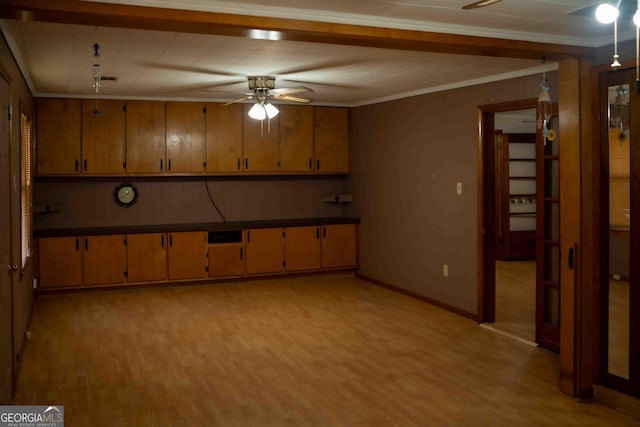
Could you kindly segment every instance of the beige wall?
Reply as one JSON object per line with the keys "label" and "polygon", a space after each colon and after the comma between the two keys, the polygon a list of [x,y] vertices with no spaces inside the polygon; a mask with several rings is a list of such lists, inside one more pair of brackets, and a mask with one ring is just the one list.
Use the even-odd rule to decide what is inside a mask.
{"label": "beige wall", "polygon": [[[345,181],[345,191],[353,191],[355,203],[346,209],[346,214],[360,217],[360,272],[367,276],[430,298],[473,314],[477,313],[477,178],[478,106],[538,97],[541,74],[499,82],[464,88],[356,108],[352,110],[353,175]],[[554,89],[556,73],[551,73],[552,98],[557,99]],[[462,182],[463,195],[456,195],[456,182]],[[449,277],[443,277],[443,263],[449,266]]]}
{"label": "beige wall", "polygon": [[[34,107],[33,98],[9,50],[5,40],[0,37],[0,63],[3,69],[8,73],[10,80],[11,104],[13,112],[11,127],[10,158],[12,182],[20,182],[20,114],[21,110],[33,118]],[[14,360],[21,351],[30,316],[33,298],[32,285],[32,266],[29,264],[21,280],[12,282],[13,308],[13,318]],[[12,263],[20,264],[21,255],[20,250],[20,190],[12,187],[10,204],[11,208],[11,224],[12,234],[11,239]]]}

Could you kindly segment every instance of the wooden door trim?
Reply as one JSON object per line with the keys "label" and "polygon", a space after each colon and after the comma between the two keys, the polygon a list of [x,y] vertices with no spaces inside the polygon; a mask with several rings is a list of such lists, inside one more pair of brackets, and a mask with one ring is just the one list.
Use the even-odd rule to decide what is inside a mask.
{"label": "wooden door trim", "polygon": [[324,43],[446,53],[520,58],[558,60],[563,58],[589,56],[595,52],[593,48],[556,44],[410,30],[377,27],[349,24],[218,13],[164,8],[65,0],[4,0],[0,13],[0,18],[19,19],[85,25],[93,25],[231,36],[250,37],[255,28],[278,32],[281,40]]}
{"label": "wooden door trim", "polygon": [[[495,205],[495,196],[493,191],[488,191],[495,187],[495,166],[493,145],[494,131],[494,119],[495,113],[532,108],[536,108],[537,104],[536,98],[494,104],[482,105],[478,106],[478,137],[477,180],[478,184],[477,213],[477,319],[479,323],[495,321],[495,263],[496,259],[495,246],[495,232],[496,222],[494,209]],[[490,266],[494,266],[493,270]]]}

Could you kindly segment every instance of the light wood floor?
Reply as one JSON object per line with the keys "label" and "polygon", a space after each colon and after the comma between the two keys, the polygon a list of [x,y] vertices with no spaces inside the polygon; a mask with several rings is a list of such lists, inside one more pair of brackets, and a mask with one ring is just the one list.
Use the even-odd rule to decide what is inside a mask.
{"label": "light wood floor", "polygon": [[535,341],[536,260],[526,260],[524,261],[496,261],[496,321],[493,325],[495,328],[532,342]]}
{"label": "light wood floor", "polygon": [[558,359],[555,354],[531,347],[479,327],[475,322],[403,295],[348,276],[317,276],[207,285],[140,289],[39,296],[35,302],[31,324],[32,340],[26,344],[15,404],[64,404],[67,426],[296,426],[374,426],[638,426],[638,422],[596,403],[578,403],[558,390]]}

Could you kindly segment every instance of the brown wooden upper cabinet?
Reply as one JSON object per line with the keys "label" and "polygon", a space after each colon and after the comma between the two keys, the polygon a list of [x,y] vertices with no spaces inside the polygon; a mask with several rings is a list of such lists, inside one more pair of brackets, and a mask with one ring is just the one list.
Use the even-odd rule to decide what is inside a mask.
{"label": "brown wooden upper cabinet", "polygon": [[322,173],[349,173],[349,109],[336,107],[314,107],[315,117],[315,145],[316,171]]}
{"label": "brown wooden upper cabinet", "polygon": [[166,102],[166,140],[167,162],[166,173],[204,173],[205,163],[204,143],[205,139],[205,112],[203,103],[191,102]]}
{"label": "brown wooden upper cabinet", "polygon": [[279,115],[270,120],[255,120],[248,117],[248,112],[254,104],[250,103],[248,104],[243,104],[243,136],[244,158],[244,168],[246,172],[277,172],[279,169],[279,159],[280,123]]}
{"label": "brown wooden upper cabinet", "polygon": [[69,175],[81,173],[81,101],[77,99],[66,99],[38,98],[37,103],[37,146],[36,150],[37,156],[37,174],[42,175]]}
{"label": "brown wooden upper cabinet", "polygon": [[103,175],[122,174],[124,170],[125,126],[125,101],[119,100],[96,100],[84,99],[82,103],[82,153],[83,159],[82,172],[86,174],[98,174]]}
{"label": "brown wooden upper cabinet", "polygon": [[314,115],[314,107],[309,106],[289,105],[279,105],[280,113],[280,170],[294,172],[312,172],[314,169],[314,157],[313,153],[314,143],[314,131],[313,127]]}
{"label": "brown wooden upper cabinet", "polygon": [[243,106],[240,104],[231,104],[226,106],[222,104],[214,103],[208,103],[206,106],[206,171],[210,173],[240,173],[243,169],[243,153],[242,149],[243,143]]}
{"label": "brown wooden upper cabinet", "polygon": [[131,174],[160,174],[165,172],[166,168],[165,123],[165,103],[158,101],[128,101],[126,115],[126,173]]}

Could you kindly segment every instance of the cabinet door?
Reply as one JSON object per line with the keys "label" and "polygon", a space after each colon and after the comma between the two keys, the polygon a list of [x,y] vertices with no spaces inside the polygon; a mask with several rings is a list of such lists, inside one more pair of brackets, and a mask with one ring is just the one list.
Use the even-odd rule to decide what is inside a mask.
{"label": "cabinet door", "polygon": [[133,234],[127,235],[127,272],[128,282],[141,282],[160,281],[167,280],[168,276],[167,257],[167,237],[165,233],[147,233],[143,234]]}
{"label": "cabinet door", "polygon": [[309,172],[314,170],[313,161],[313,142],[314,138],[313,121],[313,107],[309,106],[283,105],[279,105],[280,113],[280,171],[305,172]]}
{"label": "cabinet door", "polygon": [[126,260],[125,235],[105,235],[103,236],[85,236],[83,239],[83,249],[84,285],[112,284],[121,284],[126,282]]}
{"label": "cabinet door", "polygon": [[194,279],[207,277],[207,232],[175,232],[168,234],[169,241],[168,260],[168,271],[170,280]]}
{"label": "cabinet door", "polygon": [[356,228],[355,224],[338,224],[336,225],[328,225],[322,227],[322,268],[351,267],[356,266]]}
{"label": "cabinet door", "polygon": [[244,243],[220,243],[210,245],[208,250],[209,272],[209,277],[217,277],[240,276],[244,275]]}
{"label": "cabinet door", "polygon": [[242,162],[243,108],[241,104],[234,104],[228,105],[209,103],[206,107],[206,168],[207,172],[218,173],[225,173],[240,172],[242,169]]}
{"label": "cabinet door", "polygon": [[165,102],[151,101],[128,101],[126,108],[126,172],[130,174],[159,174],[164,172],[166,167],[165,128]]}
{"label": "cabinet door", "polygon": [[122,174],[124,170],[125,113],[124,108],[126,102],[115,100],[97,100],[84,99],[82,103],[82,150],[83,160],[82,171],[86,174]]}
{"label": "cabinet door", "polygon": [[53,238],[40,238],[38,246],[39,248],[39,287],[43,288],[58,287],[70,287],[82,285],[82,250],[80,237],[55,237]]}
{"label": "cabinet door", "polygon": [[274,273],[283,271],[283,250],[284,248],[283,229],[279,228],[271,228],[269,229],[252,229],[246,231],[246,273],[251,274]]}
{"label": "cabinet door", "polygon": [[321,251],[320,226],[309,226],[307,227],[293,227],[285,229],[285,265],[286,271],[294,271],[315,270],[321,268]]}
{"label": "cabinet door", "polygon": [[205,157],[204,150],[205,117],[204,104],[192,102],[166,102],[166,138],[167,160],[167,172],[174,173],[203,173]]}
{"label": "cabinet door", "polygon": [[244,166],[246,172],[271,172],[278,171],[279,155],[279,115],[270,120],[255,120],[248,117],[248,112],[254,104],[243,104],[243,111],[244,118],[243,123],[243,143],[245,163]]}
{"label": "cabinet door", "polygon": [[349,111],[347,108],[327,107],[315,107],[315,141],[316,169],[318,172],[337,173],[349,173]]}
{"label": "cabinet door", "polygon": [[37,100],[37,173],[41,175],[56,175],[75,174],[80,172],[81,150],[81,101],[77,99],[54,99],[42,98]]}

